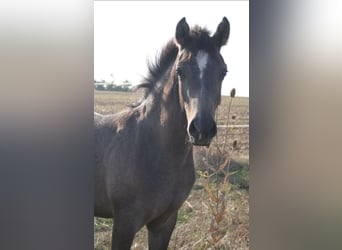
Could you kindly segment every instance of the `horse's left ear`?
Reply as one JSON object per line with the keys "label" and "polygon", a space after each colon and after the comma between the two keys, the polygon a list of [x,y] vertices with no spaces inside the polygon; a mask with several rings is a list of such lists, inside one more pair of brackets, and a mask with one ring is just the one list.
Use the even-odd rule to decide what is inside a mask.
{"label": "horse's left ear", "polygon": [[213,38],[218,47],[220,47],[226,44],[228,40],[230,31],[230,24],[227,18],[225,17],[224,17],[221,22],[218,26],[216,31],[214,35],[213,34]]}
{"label": "horse's left ear", "polygon": [[181,47],[185,47],[188,42],[189,42],[190,36],[190,29],[186,21],[185,17],[183,17],[178,23],[176,28],[176,32],[175,37],[177,42]]}

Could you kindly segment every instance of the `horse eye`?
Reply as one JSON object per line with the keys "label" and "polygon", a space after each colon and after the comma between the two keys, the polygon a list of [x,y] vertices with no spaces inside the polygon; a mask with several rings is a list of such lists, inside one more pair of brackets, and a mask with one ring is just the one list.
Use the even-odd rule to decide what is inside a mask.
{"label": "horse eye", "polygon": [[184,77],[184,73],[182,69],[179,67],[177,67],[176,70],[176,72],[178,75],[179,76],[182,78]]}

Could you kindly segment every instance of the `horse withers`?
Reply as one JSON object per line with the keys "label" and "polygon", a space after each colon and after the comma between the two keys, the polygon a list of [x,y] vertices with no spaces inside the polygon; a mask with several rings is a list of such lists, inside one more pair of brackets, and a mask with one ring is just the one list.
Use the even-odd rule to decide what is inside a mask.
{"label": "horse withers", "polygon": [[112,250],[118,250],[130,249],[135,235],[139,229],[146,225],[148,230],[148,241],[149,249],[167,249],[168,244],[177,219],[177,214],[179,209],[188,196],[195,181],[194,164],[192,150],[193,145],[204,146],[209,146],[212,139],[216,134],[215,112],[221,97],[221,84],[228,69],[220,53],[220,48],[227,43],[230,29],[228,20],[224,17],[218,26],[216,32],[211,36],[207,29],[196,26],[190,29],[185,19],[181,19],[177,25],[174,39],[170,40],[162,50],[156,62],[149,64],[149,74],[138,87],[145,89],[145,94],[140,102],[119,113],[111,115],[105,115],[95,114],[94,122],[95,130],[95,152],[96,162],[95,197],[95,217],[114,218],[112,237]]}

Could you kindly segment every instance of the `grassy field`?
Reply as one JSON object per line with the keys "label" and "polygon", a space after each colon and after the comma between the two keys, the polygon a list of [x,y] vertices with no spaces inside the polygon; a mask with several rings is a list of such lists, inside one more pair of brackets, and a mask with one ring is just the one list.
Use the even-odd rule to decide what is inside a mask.
{"label": "grassy field", "polygon": [[[215,249],[249,249],[249,206],[248,202],[249,194],[249,127],[240,125],[249,125],[249,99],[240,97],[231,98],[224,96],[218,109],[217,116],[218,134],[209,148],[203,147],[195,147],[194,153],[197,177],[196,182],[190,195],[179,211],[178,221],[170,242],[169,249],[179,250]],[[136,102],[140,97],[142,93],[95,91],[94,100],[94,111],[103,114],[115,113],[127,107],[128,104]],[[110,219],[94,218],[94,239],[95,249],[110,249],[112,223]],[[136,236],[132,249],[147,249],[147,232],[144,227]]]}

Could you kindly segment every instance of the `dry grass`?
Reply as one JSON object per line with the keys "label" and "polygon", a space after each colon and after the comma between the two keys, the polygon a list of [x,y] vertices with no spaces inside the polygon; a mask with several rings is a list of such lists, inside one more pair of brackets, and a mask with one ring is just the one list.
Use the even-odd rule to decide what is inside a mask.
{"label": "dry grass", "polygon": [[[219,127],[216,139],[209,149],[202,147],[195,148],[195,157],[197,176],[196,182],[190,195],[179,211],[178,221],[169,245],[169,249],[181,250],[200,249],[249,249],[249,206],[248,202],[249,196],[248,188],[249,150],[249,128],[225,128]],[[248,98],[235,97],[233,101],[230,97],[224,97],[218,110],[217,125],[226,125],[229,116],[229,125],[245,125],[249,123],[249,113]],[[140,98],[141,93],[95,91],[95,112],[106,114],[118,112]],[[94,239],[95,249],[110,249],[112,224],[111,219],[94,218],[94,225],[95,234]],[[147,249],[147,232],[144,227],[137,234],[131,249]],[[234,164],[230,165],[231,172],[226,166],[234,159]],[[231,108],[228,107],[232,100]],[[233,165],[239,167],[233,169]]]}

